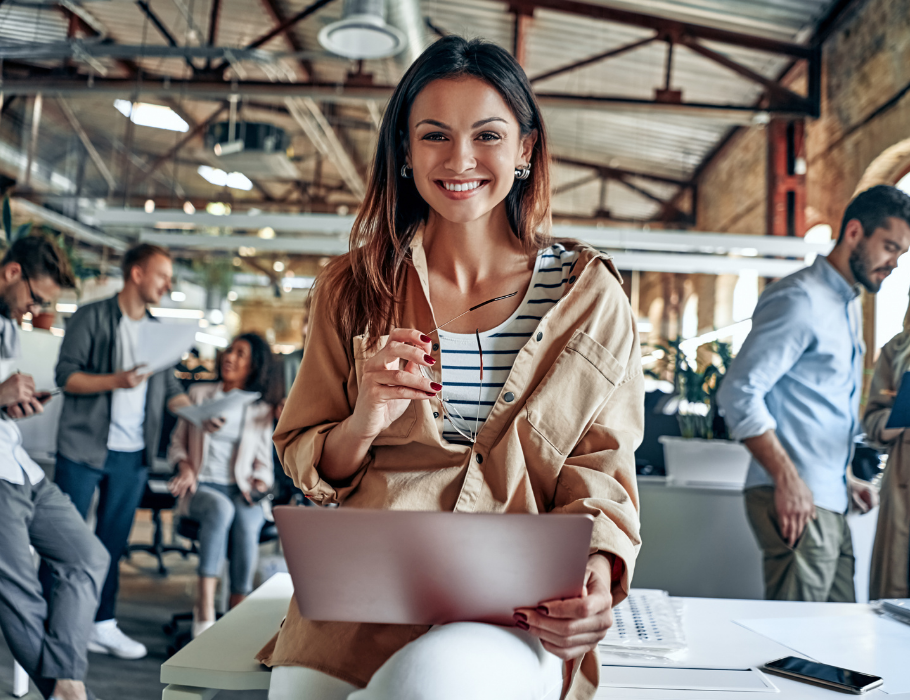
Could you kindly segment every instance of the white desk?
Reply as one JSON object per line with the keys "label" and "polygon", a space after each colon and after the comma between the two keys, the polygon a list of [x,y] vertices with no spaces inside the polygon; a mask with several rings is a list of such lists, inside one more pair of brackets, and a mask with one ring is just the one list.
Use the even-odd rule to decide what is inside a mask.
{"label": "white desk", "polygon": [[[869,615],[875,614],[867,604],[812,603],[697,598],[683,598],[685,605],[684,624],[689,650],[673,661],[672,666],[702,666],[740,668],[759,666],[779,658],[796,654],[786,647],[736,624],[733,620],[762,618]],[[712,700],[761,700],[820,699],[837,700],[851,695],[768,674],[769,680],[780,689],[780,694],[711,691],[635,690],[631,689],[601,688],[596,696],[598,700],[703,700],[708,697]],[[877,689],[861,696],[873,700],[910,700],[910,694],[889,695]],[[910,644],[906,653],[910,660]]]}
{"label": "white desk", "polygon": [[[288,574],[277,574],[206,632],[161,666],[161,682],[169,684],[163,691],[162,700],[210,700],[220,690],[268,689],[270,671],[254,660],[254,656],[276,631],[287,609],[292,593],[292,585]],[[757,666],[794,653],[785,647],[734,623],[734,619],[787,617],[874,615],[868,605],[851,604],[796,603],[743,600],[685,598],[685,627],[689,650],[673,663],[678,666],[697,665],[738,668]],[[600,700],[703,700],[754,700],[839,699],[848,695],[771,675],[771,680],[780,690],[780,694],[769,694],[601,688],[596,697]],[[875,690],[864,696],[873,700],[910,700],[910,694],[891,695]]]}
{"label": "white desk", "polygon": [[161,668],[160,681],[169,685],[163,690],[162,700],[208,700],[216,695],[219,690],[250,690],[269,689],[270,670],[256,661],[255,655],[275,633],[287,611],[293,588],[289,574],[276,574],[256,590],[242,603],[222,617],[218,622],[164,663]]}

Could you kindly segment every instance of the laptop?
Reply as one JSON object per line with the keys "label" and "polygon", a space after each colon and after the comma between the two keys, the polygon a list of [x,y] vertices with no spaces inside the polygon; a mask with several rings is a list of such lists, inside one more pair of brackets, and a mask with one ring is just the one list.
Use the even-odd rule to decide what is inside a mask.
{"label": "laptop", "polygon": [[310,620],[432,625],[458,621],[475,621],[512,626],[515,607],[534,607],[547,600],[581,596],[594,520],[590,515],[562,514],[479,514],[280,506],[273,511],[301,616]]}

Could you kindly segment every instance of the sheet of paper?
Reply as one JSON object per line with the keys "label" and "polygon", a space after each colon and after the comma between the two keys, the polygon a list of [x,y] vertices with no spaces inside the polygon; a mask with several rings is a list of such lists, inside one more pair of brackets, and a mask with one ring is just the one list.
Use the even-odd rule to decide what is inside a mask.
{"label": "sheet of paper", "polygon": [[190,350],[195,343],[195,337],[198,330],[198,324],[192,323],[165,323],[152,321],[141,325],[136,352],[138,364],[144,364],[143,372],[157,372],[171,367],[177,364],[186,352]]}
{"label": "sheet of paper", "polygon": [[908,380],[909,372],[905,372],[902,379],[899,390],[892,407],[891,413],[885,427],[888,429],[910,427],[910,380]]}
{"label": "sheet of paper", "polygon": [[682,668],[614,666],[602,666],[601,672],[600,687],[681,690],[752,692],[779,692],[777,688],[762,672],[755,668],[736,669]]}
{"label": "sheet of paper", "polygon": [[815,661],[878,676],[884,679],[883,691],[889,694],[909,693],[910,686],[910,626],[875,614],[850,616],[754,619],[736,620],[737,624],[773,640]]}
{"label": "sheet of paper", "polygon": [[233,389],[218,399],[201,404],[178,408],[175,414],[200,428],[206,420],[220,416],[228,409],[232,407],[249,405],[259,399],[261,394],[257,392],[251,392],[238,389]]}

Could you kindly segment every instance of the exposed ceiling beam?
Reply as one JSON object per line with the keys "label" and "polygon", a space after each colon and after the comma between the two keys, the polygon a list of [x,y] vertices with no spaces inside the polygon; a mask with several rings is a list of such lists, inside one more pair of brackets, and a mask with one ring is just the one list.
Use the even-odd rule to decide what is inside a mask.
{"label": "exposed ceiling beam", "polygon": [[518,8],[513,10],[514,15],[513,34],[513,55],[515,59],[523,68],[527,62],[527,47],[528,33],[530,25],[533,20],[533,10],[529,10]]}
{"label": "exposed ceiling beam", "polygon": [[678,273],[686,274],[739,275],[747,271],[758,273],[759,277],[781,278],[807,266],[803,261],[793,260],[758,258],[738,258],[713,255],[642,252],[611,252],[611,259],[618,270]]}
{"label": "exposed ceiling beam", "polygon": [[199,135],[212,123],[217,119],[228,109],[229,105],[224,103],[204,121],[200,123],[166,153],[150,164],[146,174],[150,175],[155,172],[163,165],[172,159],[182,148]]}
{"label": "exposed ceiling beam", "polygon": [[[640,228],[563,224],[555,224],[552,231],[554,236],[579,238],[600,248],[616,250],[635,250],[741,256],[747,258],[766,256],[803,258],[811,254],[828,254],[834,242],[815,243],[799,237],[662,230],[645,231]],[[305,235],[327,239],[347,238],[355,219],[354,215],[268,213],[250,214],[238,212],[223,217],[199,212],[190,216],[181,210],[157,209],[149,215],[141,209],[99,209],[92,211],[83,211],[80,218],[96,227],[110,226],[128,229],[150,229],[157,226],[193,226],[201,228],[215,227],[237,231],[256,231],[264,227],[291,235],[262,240],[251,236],[239,236],[245,245],[271,250]],[[209,237],[211,246],[216,246],[224,237]]]}
{"label": "exposed ceiling beam", "polygon": [[601,178],[600,174],[596,172],[592,174],[566,184],[556,187],[553,191],[553,196],[561,195],[572,190],[590,183],[599,181]]}
{"label": "exposed ceiling beam", "polygon": [[[85,97],[93,92],[99,94],[174,96],[190,96],[195,100],[222,100],[234,95],[265,97],[307,97],[317,100],[360,103],[366,100],[388,101],[395,86],[373,85],[348,85],[341,87],[332,83],[293,83],[261,81],[242,81],[232,82],[204,80],[192,80],[182,81],[144,76],[141,82],[125,79],[95,77],[89,82],[88,76],[68,77],[41,75],[25,78],[10,75],[4,78],[3,89],[7,94],[30,95],[49,92]],[[811,115],[799,108],[709,103],[667,103],[621,96],[573,94],[567,93],[537,93],[538,102],[546,108],[601,111],[699,114],[707,118],[718,119],[731,124],[751,125],[756,115],[761,113],[798,118]]]}
{"label": "exposed ceiling beam", "polygon": [[[244,49],[255,49],[261,46],[289,30],[295,25],[315,12],[334,1],[335,0],[317,0],[289,18],[279,21],[277,25],[267,32],[245,46]],[[227,64],[221,64],[217,69],[226,68]]]}
{"label": "exposed ceiling beam", "polygon": [[772,79],[768,78],[737,62],[703,45],[693,38],[683,36],[678,41],[692,51],[720,65],[749,80],[762,85],[768,90],[769,97],[772,103],[782,107],[804,109],[810,112],[817,108],[810,100],[792,91]]}
{"label": "exposed ceiling beam", "polygon": [[686,35],[702,39],[801,58],[811,58],[811,47],[799,44],[670,19],[654,15],[575,0],[509,0],[512,7],[540,8],[615,23],[644,28],[675,35]]}
{"label": "exposed ceiling beam", "polygon": [[600,176],[612,179],[618,179],[626,177],[635,177],[682,187],[689,187],[692,183],[686,180],[663,175],[615,167],[604,164],[567,157],[554,155],[553,159],[556,163],[574,167],[594,169]]}
{"label": "exposed ceiling beam", "polygon": [[[211,0],[209,27],[207,44],[210,48],[216,45],[216,41],[221,8],[221,0]],[[207,58],[205,67],[207,71],[211,66],[211,60]]]}
{"label": "exposed ceiling beam", "polygon": [[580,68],[621,55],[625,53],[649,44],[658,39],[660,35],[656,35],[651,37],[627,44],[610,50],[592,57],[575,62],[530,78],[532,84],[536,82],[545,80],[567,72],[574,71]]}
{"label": "exposed ceiling beam", "polygon": [[[178,47],[178,44],[167,28],[152,10],[149,4],[146,0],[136,0],[136,4],[156,28],[169,45],[173,47]],[[185,62],[190,69],[195,72],[196,67],[188,57],[184,57]]]}
{"label": "exposed ceiling beam", "polygon": [[[293,31],[293,23],[289,23],[278,0],[260,0],[261,4],[271,16],[277,24],[279,28],[278,34],[282,34],[293,51],[298,52],[304,51],[304,48]],[[295,62],[303,71],[306,78],[310,80],[314,79],[314,73],[312,65],[307,61],[303,60],[299,60]]]}
{"label": "exposed ceiling beam", "polygon": [[[292,116],[314,144],[337,168],[342,178],[357,198],[362,199],[365,194],[365,185],[350,155],[315,101],[310,97],[301,96],[297,99],[290,98],[286,100]],[[299,13],[300,18],[293,23],[286,18],[277,0],[260,0],[279,25],[276,29],[283,35],[294,51],[299,52],[303,51],[303,47],[293,31],[293,25],[318,8],[319,2],[314,3]],[[298,59],[296,62],[310,80],[314,78],[313,66],[307,61]],[[291,109],[295,103],[299,109]],[[306,118],[307,111],[311,119]],[[316,131],[322,132],[317,137]]]}
{"label": "exposed ceiling beam", "polygon": [[24,215],[61,231],[90,244],[108,247],[119,252],[125,251],[129,244],[125,241],[94,230],[67,217],[21,197],[15,197],[10,199],[13,210],[20,215]]}
{"label": "exposed ceiling beam", "polygon": [[668,206],[669,202],[640,187],[629,181],[624,177],[620,177],[615,180],[620,183],[628,189],[664,207]]}
{"label": "exposed ceiling beam", "polygon": [[58,97],[57,100],[58,105],[85,148],[96,167],[108,184],[110,193],[117,188],[117,183],[113,175],[103,160],[73,111],[70,106],[63,97]]}
{"label": "exposed ceiling beam", "polygon": [[139,240],[173,249],[236,251],[240,247],[255,248],[257,254],[264,252],[278,252],[315,255],[340,255],[349,251],[347,237],[337,238],[322,236],[290,237],[264,239],[254,236],[220,235],[165,233],[149,230],[142,230]]}

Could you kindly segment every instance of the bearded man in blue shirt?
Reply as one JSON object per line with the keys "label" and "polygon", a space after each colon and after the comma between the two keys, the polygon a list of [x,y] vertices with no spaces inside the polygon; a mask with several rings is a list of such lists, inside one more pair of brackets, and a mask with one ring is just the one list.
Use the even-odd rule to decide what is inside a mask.
{"label": "bearded man in blue shirt", "polygon": [[819,256],[812,265],[768,286],[753,312],[753,328],[725,378],[717,399],[733,439],[742,440],[752,454],[745,494],[747,515],[762,552],[766,600],[855,602],[853,549],[846,514],[851,496],[862,511],[873,506],[878,496],[867,483],[847,477],[855,439],[860,431],[859,406],[863,385],[863,326],[860,290],[875,294],[910,246],[910,197],[894,187],[876,186],[857,195],[846,209],[837,243],[827,257]]}

